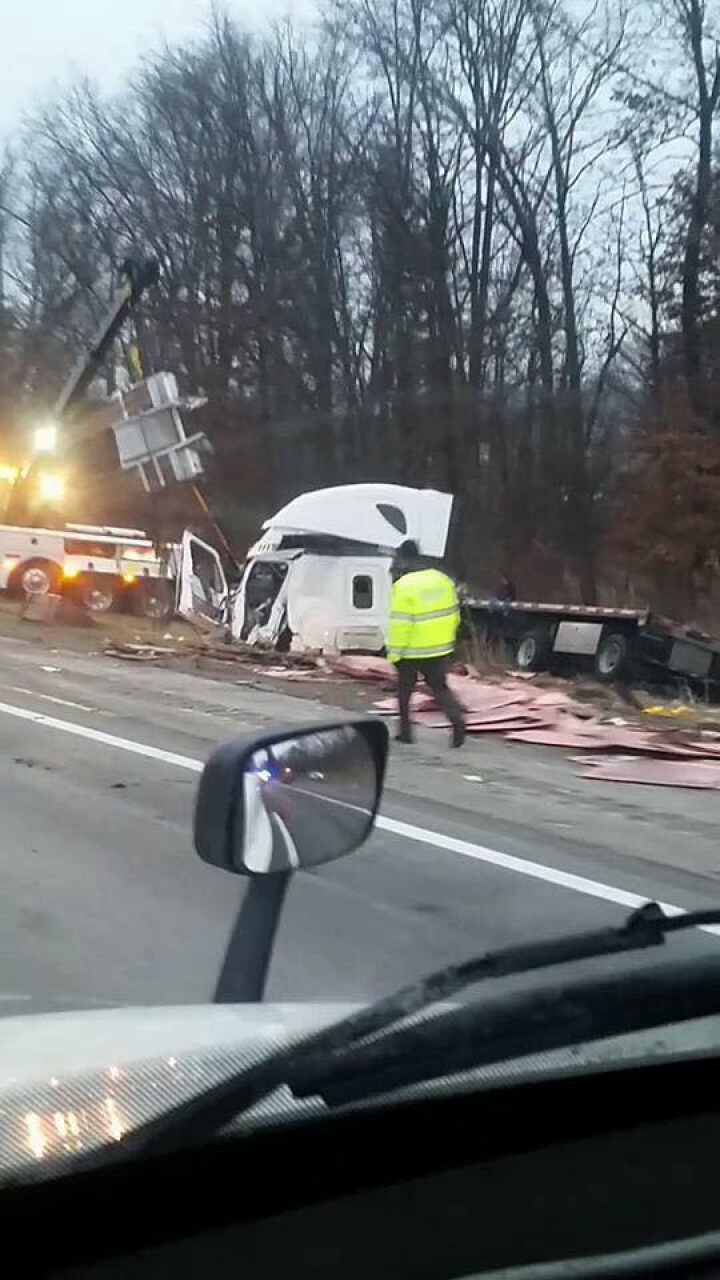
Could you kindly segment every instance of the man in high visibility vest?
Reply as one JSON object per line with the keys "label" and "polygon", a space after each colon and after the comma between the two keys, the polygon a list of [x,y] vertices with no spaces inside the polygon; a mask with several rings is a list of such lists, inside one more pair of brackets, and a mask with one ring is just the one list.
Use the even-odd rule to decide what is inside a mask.
{"label": "man in high visibility vest", "polygon": [[399,742],[411,743],[410,700],[418,675],[422,674],[438,705],[448,717],[453,729],[452,746],[460,747],[465,739],[464,713],[445,682],[448,660],[454,649],[460,617],[457,593],[453,581],[438,569],[424,567],[416,542],[409,540],[402,544],[396,553],[391,571],[393,580],[390,620],[386,641],[387,656],[397,667],[398,680]]}

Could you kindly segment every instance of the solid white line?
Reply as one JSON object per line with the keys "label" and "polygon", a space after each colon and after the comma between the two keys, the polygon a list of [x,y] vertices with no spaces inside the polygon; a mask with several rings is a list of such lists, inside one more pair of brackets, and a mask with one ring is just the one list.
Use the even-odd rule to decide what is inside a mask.
{"label": "solid white line", "polygon": [[[607,884],[451,836],[380,815],[375,824],[378,829],[415,842],[446,850],[518,874],[634,910],[648,901],[648,897],[629,892]],[[92,728],[0,702],[0,713],[83,738],[200,774],[204,766],[202,761],[139,742],[96,730]],[[667,915],[686,914],[685,909],[662,901],[659,905]],[[704,931],[720,937],[720,925],[701,926]]]}
{"label": "solid white line", "polygon": [[93,712],[95,708],[86,704],[81,704],[70,700],[29,689],[25,687],[9,685],[1,686],[15,692],[19,692],[28,696],[41,699],[59,705],[89,713]]}
{"label": "solid white line", "polygon": [[[629,892],[601,882],[465,841],[445,834],[435,833],[404,822],[380,816],[375,825],[393,834],[421,843],[441,847],[449,851],[554,885],[632,909],[641,906],[648,901],[648,897]],[[660,902],[660,906],[667,915],[686,915],[686,910],[670,903]],[[703,931],[720,936],[720,926],[708,925],[702,927]]]}
{"label": "solid white line", "polygon": [[48,716],[42,713],[0,702],[0,713],[83,738],[182,768],[201,773],[204,766],[202,761],[97,730],[86,726]]}

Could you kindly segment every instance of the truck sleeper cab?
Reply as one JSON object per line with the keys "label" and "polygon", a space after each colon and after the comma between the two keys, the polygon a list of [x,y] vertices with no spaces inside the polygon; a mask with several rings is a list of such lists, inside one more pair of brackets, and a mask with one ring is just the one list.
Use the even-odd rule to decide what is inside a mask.
{"label": "truck sleeper cab", "polygon": [[360,484],[338,486],[301,494],[264,523],[260,539],[250,550],[243,576],[229,606],[229,621],[232,638],[282,649],[377,653],[383,649],[389,614],[391,560],[396,547],[407,538],[413,538],[425,556],[440,559],[445,555],[453,504],[452,494],[388,484]]}

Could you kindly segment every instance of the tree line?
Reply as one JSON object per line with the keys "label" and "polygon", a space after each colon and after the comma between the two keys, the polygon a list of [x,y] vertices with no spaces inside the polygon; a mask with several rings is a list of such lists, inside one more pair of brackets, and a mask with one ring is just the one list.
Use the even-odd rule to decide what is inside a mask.
{"label": "tree line", "polygon": [[384,480],[449,489],[458,496],[456,571],[480,590],[508,572],[522,594],[593,600],[649,597],[665,608],[699,609],[717,577],[720,530],[718,243],[720,212],[716,128],[720,83],[717,0],[652,0],[634,8],[621,0],[579,6],[571,0],[331,0],[315,28],[280,27],[265,39],[250,38],[226,13],[211,11],[205,36],[193,44],[162,48],[143,61],[123,91],[111,99],[84,82],[28,121],[0,168],[0,415],[5,441],[51,396],[107,303],[120,262],[130,253],[159,257],[162,285],[144,305],[134,331],[144,370],[172,368],[185,392],[208,397],[201,421],[216,450],[207,485],[216,509],[241,544],[272,509],[303,488],[355,480]]}

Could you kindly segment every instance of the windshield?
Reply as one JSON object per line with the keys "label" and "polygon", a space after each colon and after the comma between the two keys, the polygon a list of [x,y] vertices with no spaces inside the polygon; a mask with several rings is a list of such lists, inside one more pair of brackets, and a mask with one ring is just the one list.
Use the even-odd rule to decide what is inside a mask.
{"label": "windshield", "polygon": [[[279,864],[292,877],[261,992],[267,1005],[299,1006],[303,1026],[276,1026],[275,1048],[423,977],[483,953],[616,926],[649,900],[671,915],[720,905],[720,486],[717,233],[720,213],[716,13],[694,1],[651,0],[654,64],[638,79],[641,19],[619,2],[582,11],[568,0],[538,7],[521,0],[337,0],[291,5],[287,24],[270,3],[249,17],[235,0],[201,13],[191,0],[149,0],[126,14],[112,45],[90,14],[35,0],[5,32],[8,66],[0,84],[0,724],[3,797],[0,1012],[14,1038],[0,1083],[7,1090],[201,1052],[228,1037],[226,1024],[199,1015],[213,1000],[249,877]],[[257,805],[256,860],[233,866],[244,832],[234,829],[224,875],[193,850],[193,813],[199,777],[213,749],[229,739],[366,714],[385,719],[392,737],[385,790],[367,842],[376,771],[360,737],[340,769],[259,743],[243,803]],[[655,954],[597,956],[498,983],[492,998],[583,977],[646,971]],[[713,958],[720,942],[712,922],[668,941],[664,962]],[[311,510],[310,528],[282,526],[292,550],[246,557],[275,513]],[[99,1101],[111,1138],[126,1123],[109,1075]],[[55,1136],[73,1145],[78,1108],[66,1098]],[[291,827],[302,778],[306,855]],[[100,1032],[43,1016],[101,1014]],[[233,1040],[258,1046],[271,1032],[246,1022]],[[49,1140],[33,1119],[24,1135],[31,1151]],[[688,1026],[671,1040],[674,1050],[696,1043]],[[467,986],[451,995],[462,1006],[480,996]],[[318,833],[326,800],[336,821]],[[261,809],[274,784],[273,823]]]}

